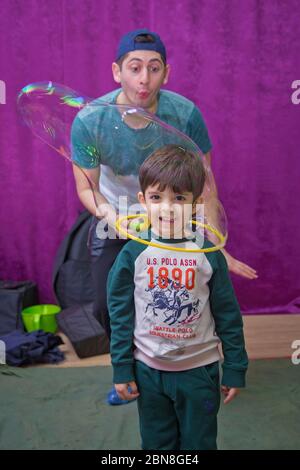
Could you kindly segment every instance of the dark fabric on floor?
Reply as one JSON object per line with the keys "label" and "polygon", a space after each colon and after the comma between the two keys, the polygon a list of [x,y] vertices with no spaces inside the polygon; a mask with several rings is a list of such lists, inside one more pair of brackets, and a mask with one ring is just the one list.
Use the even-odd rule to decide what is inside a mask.
{"label": "dark fabric on floor", "polygon": [[64,360],[64,353],[58,349],[58,346],[64,343],[60,337],[42,330],[38,330],[26,333],[18,330],[15,330],[5,335],[0,336],[0,341],[5,342],[6,359],[6,363],[12,366],[18,366],[31,364],[52,363],[57,363]]}
{"label": "dark fabric on floor", "polygon": [[[12,368],[0,365],[0,449],[139,449],[140,443],[136,403],[113,407],[106,404],[106,395],[111,386],[112,371],[110,367],[68,368]],[[221,406],[219,417],[219,449],[300,449],[300,365],[293,365],[289,359],[251,361],[248,376],[248,387],[236,400],[226,406]]]}

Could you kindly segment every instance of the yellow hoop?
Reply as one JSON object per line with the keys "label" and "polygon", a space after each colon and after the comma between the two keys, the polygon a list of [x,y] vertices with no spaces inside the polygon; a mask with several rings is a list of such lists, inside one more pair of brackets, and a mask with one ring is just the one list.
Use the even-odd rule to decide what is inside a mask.
{"label": "yellow hoop", "polygon": [[219,231],[208,224],[205,224],[198,221],[192,221],[192,224],[203,227],[212,233],[216,235],[219,240],[219,244],[212,247],[195,249],[183,248],[174,247],[173,245],[169,244],[161,244],[150,241],[145,240],[135,236],[131,234],[127,231],[121,227],[121,223],[125,220],[127,220],[139,217],[148,217],[147,214],[137,214],[135,215],[130,215],[121,217],[116,221],[115,226],[117,230],[123,235],[131,239],[143,244],[155,247],[162,249],[167,249],[172,251],[191,252],[201,252],[205,253],[217,251],[223,248],[225,245],[227,237],[223,236]]}

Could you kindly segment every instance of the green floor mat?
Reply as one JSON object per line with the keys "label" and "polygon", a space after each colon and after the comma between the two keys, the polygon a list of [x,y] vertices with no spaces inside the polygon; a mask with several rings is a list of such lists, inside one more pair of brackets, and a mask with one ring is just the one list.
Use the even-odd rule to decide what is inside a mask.
{"label": "green floor mat", "polygon": [[[66,368],[11,368],[0,365],[0,449],[74,449],[119,450],[140,449],[140,443],[136,403],[113,407],[106,404],[106,396],[111,387],[112,371],[110,367]],[[300,449],[300,366],[293,365],[288,359],[251,361],[247,379],[248,387],[231,403],[222,407],[219,416],[219,449]]]}

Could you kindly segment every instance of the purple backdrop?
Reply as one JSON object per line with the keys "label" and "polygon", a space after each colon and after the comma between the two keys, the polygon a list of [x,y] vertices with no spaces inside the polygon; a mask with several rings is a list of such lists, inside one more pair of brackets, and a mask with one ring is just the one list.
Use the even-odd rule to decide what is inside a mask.
{"label": "purple backdrop", "polygon": [[168,88],[194,100],[203,112],[213,143],[213,166],[222,200],[229,219],[230,238],[228,245],[232,253],[259,270],[259,280],[251,281],[235,278],[234,282],[243,311],[248,313],[300,312],[299,208],[299,139],[300,107],[291,103],[292,82],[300,78],[300,13],[298,1],[210,0],[160,1],[100,0],[2,0],[0,18],[0,79],[6,83],[6,104],[0,104],[0,165],[1,237],[1,279],[32,279],[38,282],[41,300],[52,301],[51,273],[54,254],[81,207],[76,196],[71,168],[60,156],[34,137],[19,121],[16,111],[16,96],[22,87],[32,82],[51,80],[64,84],[89,96],[96,97],[115,88],[111,75],[111,64],[119,37],[128,30],[143,27],[157,31],[165,41],[172,72]]}

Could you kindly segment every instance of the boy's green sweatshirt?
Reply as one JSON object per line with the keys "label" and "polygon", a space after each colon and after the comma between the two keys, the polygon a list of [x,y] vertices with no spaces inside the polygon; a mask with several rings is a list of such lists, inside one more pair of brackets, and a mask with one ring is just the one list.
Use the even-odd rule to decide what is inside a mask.
{"label": "boy's green sweatshirt", "polygon": [[[244,387],[248,360],[244,340],[242,318],[229,275],[226,260],[220,251],[205,253],[192,253],[148,246],[134,241],[129,241],[120,252],[110,272],[107,285],[109,310],[112,334],[111,341],[111,354],[114,373],[114,383],[126,383],[135,380],[134,371],[134,360],[140,360],[152,368],[168,371],[178,371],[190,369],[209,364],[220,359],[218,345],[221,341],[224,358],[222,384],[231,387]],[[195,240],[166,240],[154,238],[155,243],[187,248],[198,248]],[[214,246],[206,241],[204,247]]]}

